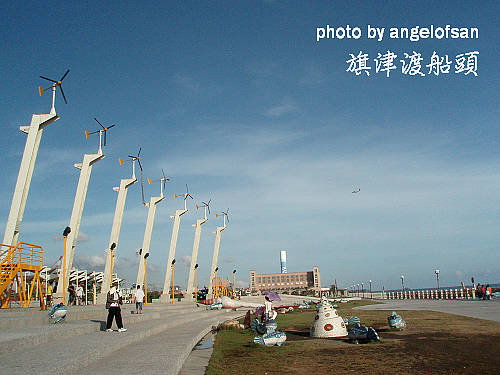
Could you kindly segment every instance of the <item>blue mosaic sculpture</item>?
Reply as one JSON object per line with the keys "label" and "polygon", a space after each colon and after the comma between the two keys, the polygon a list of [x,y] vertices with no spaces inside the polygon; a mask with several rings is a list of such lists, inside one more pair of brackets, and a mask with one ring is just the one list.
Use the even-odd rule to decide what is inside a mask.
{"label": "blue mosaic sculpture", "polygon": [[371,327],[362,326],[360,323],[356,323],[354,327],[349,330],[348,336],[351,340],[351,342],[356,344],[360,342],[379,341],[379,337],[377,332]]}
{"label": "blue mosaic sculpture", "polygon": [[48,313],[49,317],[53,319],[53,323],[55,324],[59,322],[64,319],[65,319],[67,312],[67,307],[62,303],[60,303],[55,305],[50,309]]}
{"label": "blue mosaic sculpture", "polygon": [[400,315],[398,315],[394,310],[391,315],[388,318],[388,323],[390,328],[398,329],[399,330],[403,330],[405,327],[406,329],[406,324],[405,319],[404,321]]}

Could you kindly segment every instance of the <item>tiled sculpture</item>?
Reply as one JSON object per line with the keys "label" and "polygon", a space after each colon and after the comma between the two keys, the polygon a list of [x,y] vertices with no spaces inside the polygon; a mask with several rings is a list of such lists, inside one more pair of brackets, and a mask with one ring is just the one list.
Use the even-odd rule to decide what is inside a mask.
{"label": "tiled sculpture", "polygon": [[372,327],[368,327],[364,326],[359,323],[356,323],[353,328],[350,329],[348,335],[352,343],[357,344],[360,342],[379,341],[379,337],[376,331]]}
{"label": "tiled sculpture", "polygon": [[258,336],[254,338],[254,342],[258,344],[269,346],[273,346],[275,345],[279,346],[283,345],[286,340],[286,334],[280,331],[276,331],[277,325],[276,321],[272,319],[266,321],[261,324],[256,318],[251,324],[252,329],[255,333],[262,334],[262,336]]}
{"label": "tiled sculpture", "polygon": [[406,324],[405,320],[401,319],[403,318],[395,312],[391,312],[393,313],[388,317],[388,323],[390,328],[398,329],[399,330],[403,330],[405,327],[406,329]]}
{"label": "tiled sculpture", "polygon": [[329,302],[326,297],[323,296],[317,307],[317,312],[315,316],[315,319],[310,328],[310,336],[313,337],[323,338],[347,336],[347,330],[343,319],[339,316],[337,312]]}

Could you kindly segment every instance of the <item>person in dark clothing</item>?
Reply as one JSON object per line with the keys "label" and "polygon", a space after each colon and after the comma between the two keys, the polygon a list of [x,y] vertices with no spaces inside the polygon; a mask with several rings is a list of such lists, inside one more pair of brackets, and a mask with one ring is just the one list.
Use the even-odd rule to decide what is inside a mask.
{"label": "person in dark clothing", "polygon": [[70,284],[68,288],[69,295],[68,304],[68,305],[75,304],[76,304],[76,293],[75,288],[73,284]]}
{"label": "person in dark clothing", "polygon": [[106,307],[108,309],[108,313],[106,329],[107,332],[112,332],[113,330],[111,328],[113,320],[114,319],[116,320],[116,324],[119,332],[123,332],[127,330],[127,329],[123,327],[120,304],[122,304],[122,297],[117,287],[117,283],[115,282],[107,294],[107,298]]}

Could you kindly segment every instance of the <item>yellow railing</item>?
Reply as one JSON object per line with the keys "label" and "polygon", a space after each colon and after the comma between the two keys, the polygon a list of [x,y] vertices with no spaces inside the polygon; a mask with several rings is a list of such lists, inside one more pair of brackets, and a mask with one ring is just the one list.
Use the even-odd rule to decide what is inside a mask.
{"label": "yellow railing", "polygon": [[214,298],[217,298],[223,296],[228,296],[232,297],[233,295],[233,288],[231,282],[229,281],[229,277],[214,277],[212,285],[213,285],[213,294]]}
{"label": "yellow railing", "polygon": [[[35,280],[38,284],[38,288],[41,296],[42,294],[41,285],[39,277],[39,272],[43,264],[43,250],[41,246],[36,245],[23,242],[19,242],[16,246],[0,244],[5,249],[0,255],[0,288],[1,308],[7,308],[9,299],[10,299],[13,285],[15,281],[18,287],[18,291],[21,307],[29,307],[29,304],[35,283]],[[34,272],[34,276],[28,296],[26,294],[23,272],[27,271]],[[9,288],[7,293],[4,292]]]}

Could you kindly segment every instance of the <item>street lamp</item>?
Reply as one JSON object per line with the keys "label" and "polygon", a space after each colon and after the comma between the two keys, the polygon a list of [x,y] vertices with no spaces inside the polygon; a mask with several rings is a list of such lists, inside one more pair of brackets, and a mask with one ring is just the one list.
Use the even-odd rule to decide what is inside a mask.
{"label": "street lamp", "polygon": [[195,302],[197,302],[197,269],[199,265],[197,263],[194,268],[195,284]]}
{"label": "street lamp", "polygon": [[370,288],[370,299],[372,299],[373,298],[372,293],[372,280],[369,280]]}
{"label": "street lamp", "polygon": [[214,293],[213,297],[216,298],[218,297],[218,290],[217,277],[218,267],[216,267],[215,270],[215,276],[213,282],[213,287]]}
{"label": "street lamp", "polygon": [[172,270],[172,304],[175,304],[175,297],[174,280],[174,265],[176,261],[177,260],[173,259],[171,264]]}
{"label": "street lamp", "polygon": [[66,256],[66,249],[67,237],[71,231],[71,229],[68,225],[63,232],[64,247],[63,254],[63,268],[62,266],[63,274],[63,287],[62,285],[63,291],[63,303],[65,304],[65,286],[66,266],[66,260],[65,262]]}
{"label": "street lamp", "polygon": [[110,286],[114,285],[113,284],[113,267],[114,255],[114,251],[116,247],[116,243],[113,242],[110,248],[111,264],[111,279]]}
{"label": "street lamp", "polygon": [[403,298],[404,300],[404,288],[405,290],[404,285],[404,278],[405,278],[403,274],[401,274],[401,280],[402,286]]}
{"label": "street lamp", "polygon": [[[144,273],[145,277],[144,278],[144,282],[145,298],[145,302],[146,306],[148,304],[147,291],[147,259],[149,256],[149,252],[144,255],[144,268],[145,266]],[[142,248],[141,251],[142,253]]]}
{"label": "street lamp", "polygon": [[235,276],[236,270],[237,269],[233,270],[233,298],[236,299],[235,290]]}
{"label": "street lamp", "polygon": [[441,270],[437,269],[435,271],[437,283],[437,287],[438,291],[440,289],[439,284],[439,275],[440,271]]}
{"label": "street lamp", "polygon": [[364,288],[364,283],[361,283],[361,288],[363,299],[365,297]]}

